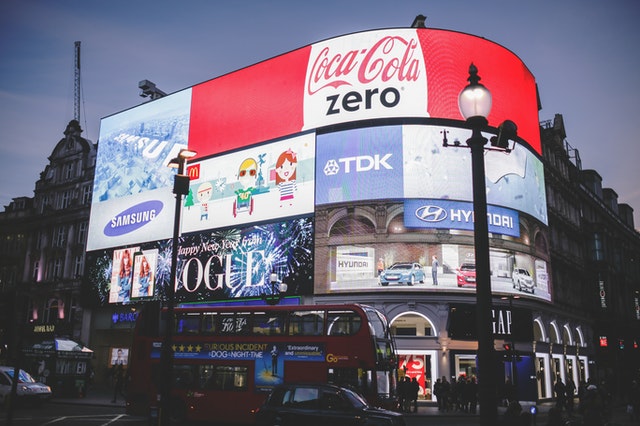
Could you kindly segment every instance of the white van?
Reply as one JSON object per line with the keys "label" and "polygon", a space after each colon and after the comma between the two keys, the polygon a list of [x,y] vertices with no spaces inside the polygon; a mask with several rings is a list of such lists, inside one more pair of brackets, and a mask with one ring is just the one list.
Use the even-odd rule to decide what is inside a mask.
{"label": "white van", "polygon": [[[28,403],[39,404],[49,400],[52,395],[51,388],[44,384],[36,381],[30,374],[23,370],[20,370],[16,391],[18,401]],[[12,381],[14,374],[14,367],[4,366],[0,366],[0,403],[5,403],[11,392]]]}

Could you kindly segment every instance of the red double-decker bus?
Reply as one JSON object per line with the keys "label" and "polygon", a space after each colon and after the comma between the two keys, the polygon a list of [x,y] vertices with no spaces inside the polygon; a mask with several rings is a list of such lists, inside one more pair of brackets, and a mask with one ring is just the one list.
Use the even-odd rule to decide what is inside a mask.
{"label": "red double-decker bus", "polygon": [[[392,408],[396,406],[395,394],[397,358],[387,319],[380,311],[366,305],[347,304],[343,305],[200,307],[181,307],[175,309],[175,328],[172,340],[174,352],[171,394],[171,417],[188,420],[215,420],[222,423],[252,424],[254,410],[259,407],[271,389],[278,384],[290,382],[328,382],[350,387],[359,391],[372,405]],[[130,378],[127,390],[127,414],[147,415],[157,407],[164,372],[159,370],[165,320],[151,310],[143,311],[138,318],[129,366]]]}

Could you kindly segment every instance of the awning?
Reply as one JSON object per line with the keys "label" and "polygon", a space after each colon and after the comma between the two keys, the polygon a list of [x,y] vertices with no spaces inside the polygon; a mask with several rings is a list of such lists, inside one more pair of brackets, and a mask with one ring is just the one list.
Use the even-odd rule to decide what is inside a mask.
{"label": "awning", "polygon": [[54,356],[54,355],[60,358],[76,358],[89,359],[93,357],[93,351],[86,347],[72,340],[64,338],[57,338],[53,339],[49,339],[37,342],[23,348],[23,353],[26,355],[34,355],[47,357]]}

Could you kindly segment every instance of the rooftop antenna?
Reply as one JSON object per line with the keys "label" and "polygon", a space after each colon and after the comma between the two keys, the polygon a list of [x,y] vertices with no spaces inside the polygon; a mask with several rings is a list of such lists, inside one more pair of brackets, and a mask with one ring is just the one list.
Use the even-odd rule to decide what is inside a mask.
{"label": "rooftop antenna", "polygon": [[81,69],[80,64],[80,48],[81,42],[76,40],[75,45],[75,56],[74,60],[75,64],[74,83],[74,119],[80,124],[80,99],[81,95],[80,82]]}

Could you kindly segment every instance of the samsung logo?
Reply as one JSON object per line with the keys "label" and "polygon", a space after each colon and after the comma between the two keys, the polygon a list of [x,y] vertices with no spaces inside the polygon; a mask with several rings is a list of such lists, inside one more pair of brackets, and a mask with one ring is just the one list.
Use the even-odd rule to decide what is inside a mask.
{"label": "samsung logo", "polygon": [[107,224],[104,229],[104,236],[113,237],[123,235],[134,231],[154,220],[163,208],[163,202],[156,200],[151,200],[135,205],[113,217]]}
{"label": "samsung logo", "polygon": [[415,210],[415,214],[418,219],[425,222],[441,222],[447,218],[447,214],[446,210],[441,207],[432,205],[428,205],[426,206],[422,206]]}

